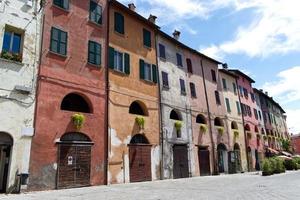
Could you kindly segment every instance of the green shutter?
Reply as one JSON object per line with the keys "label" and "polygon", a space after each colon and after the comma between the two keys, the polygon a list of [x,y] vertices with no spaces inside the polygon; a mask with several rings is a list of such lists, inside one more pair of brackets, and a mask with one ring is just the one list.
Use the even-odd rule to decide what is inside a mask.
{"label": "green shutter", "polygon": [[151,47],[151,35],[150,31],[149,31],[145,29],[143,29],[143,37],[144,45],[148,47]]}
{"label": "green shutter", "polygon": [[144,60],[140,59],[139,63],[140,65],[140,79],[145,79],[144,73],[145,75],[144,70]]}
{"label": "green shutter", "polygon": [[226,102],[227,112],[231,112],[230,103],[228,98],[225,99]]}
{"label": "green shutter", "polygon": [[124,34],[124,16],[119,13],[115,12],[115,31],[121,34]]}
{"label": "green shutter", "polygon": [[156,83],[157,83],[157,66],[156,65],[152,65],[152,72],[153,82]]}
{"label": "green shutter", "polygon": [[109,68],[114,69],[114,49],[115,48],[109,47]]}
{"label": "green shutter", "polygon": [[124,54],[125,62],[125,73],[129,75],[130,73],[130,55],[126,53]]}

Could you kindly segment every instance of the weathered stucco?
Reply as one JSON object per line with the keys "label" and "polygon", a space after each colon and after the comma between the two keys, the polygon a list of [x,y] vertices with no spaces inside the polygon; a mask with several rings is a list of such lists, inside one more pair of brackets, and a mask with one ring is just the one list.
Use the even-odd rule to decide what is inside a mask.
{"label": "weathered stucco", "polygon": [[[34,130],[33,126],[34,120],[35,93],[37,66],[39,55],[40,27],[40,13],[36,13],[40,1],[34,2],[33,7],[26,5],[26,1],[7,0],[7,1],[0,1],[0,51],[2,51],[3,39],[6,26],[10,26],[15,30],[22,32],[22,42],[21,46],[22,62],[20,63],[0,58],[0,122],[0,134],[9,134],[13,140],[12,153],[11,151],[8,180],[7,192],[12,192],[12,190],[18,190],[16,183],[18,177],[15,175],[22,173],[28,173],[31,141]],[[30,88],[30,93],[23,93],[15,89],[16,85]]]}

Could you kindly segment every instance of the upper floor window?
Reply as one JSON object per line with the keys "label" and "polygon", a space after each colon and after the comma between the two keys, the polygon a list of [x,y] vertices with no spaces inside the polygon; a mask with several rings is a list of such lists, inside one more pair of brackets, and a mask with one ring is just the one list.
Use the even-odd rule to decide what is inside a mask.
{"label": "upper floor window", "polygon": [[241,86],[239,86],[240,94],[243,98],[244,94],[243,87]]}
{"label": "upper floor window", "polygon": [[213,70],[211,70],[212,79],[215,83],[217,81],[216,78],[216,72]]}
{"label": "upper floor window", "polygon": [[228,98],[225,98],[225,101],[228,114],[229,113],[231,112],[230,102]]}
{"label": "upper floor window", "polygon": [[2,51],[1,56],[2,58],[12,60],[19,62],[23,61],[22,60],[22,47],[21,49],[22,41],[22,36],[21,32],[14,31],[12,27],[11,29],[7,27],[6,26],[4,34]]}
{"label": "upper floor window", "polygon": [[95,2],[94,1],[90,1],[90,12],[89,19],[93,22],[97,23],[98,24],[102,24],[102,7]]}
{"label": "upper floor window", "polygon": [[186,95],[185,81],[182,79],[180,79],[180,84],[181,94]]}
{"label": "upper floor window", "polygon": [[235,83],[232,83],[233,87],[234,94],[236,95],[237,93],[237,88]]}
{"label": "upper floor window", "polygon": [[70,9],[69,8],[69,0],[53,0],[53,4],[57,6],[66,10]]}
{"label": "upper floor window", "polygon": [[156,83],[157,83],[157,69],[156,65],[152,65],[151,67],[151,64],[145,62],[144,60],[140,59],[140,78],[144,80],[150,81]]}
{"label": "upper floor window", "polygon": [[256,120],[258,120],[258,112],[254,107],[253,109],[254,115]]}
{"label": "upper floor window", "polygon": [[88,48],[88,62],[95,65],[101,65],[101,45],[98,43],[93,41],[89,41]]}
{"label": "upper floor window", "polygon": [[255,95],[252,93],[250,93],[251,98],[252,102],[255,102]]}
{"label": "upper floor window", "polygon": [[186,61],[187,65],[187,69],[188,73],[193,73],[192,63],[191,59],[187,58]]}
{"label": "upper floor window", "polygon": [[124,34],[124,16],[121,14],[117,12],[115,12],[114,15],[114,30],[119,33],[122,34]]}
{"label": "upper floor window", "polygon": [[50,50],[55,53],[63,55],[66,55],[67,53],[67,32],[65,32],[56,28],[52,27],[51,31],[51,35]]}
{"label": "upper floor window", "polygon": [[215,91],[215,96],[216,102],[218,105],[222,105],[221,104],[220,96],[218,91]]}
{"label": "upper floor window", "polygon": [[197,97],[196,92],[195,84],[191,82],[190,81],[190,85],[191,97],[196,98]]}
{"label": "upper floor window", "polygon": [[236,101],[237,112],[239,116],[241,113],[241,107],[240,102]]}
{"label": "upper floor window", "polygon": [[181,54],[177,53],[176,52],[177,64],[178,66],[183,67],[182,60],[182,58]]}
{"label": "upper floor window", "polygon": [[143,42],[144,46],[151,48],[151,32],[145,29],[143,29]]}
{"label": "upper floor window", "polygon": [[226,90],[227,90],[227,86],[226,79],[223,78],[222,81],[223,85],[223,89]]}
{"label": "upper floor window", "polygon": [[168,75],[169,74],[163,71],[162,72],[162,79],[163,87],[168,88],[169,88]]}
{"label": "upper floor window", "polygon": [[258,111],[260,121],[261,119],[262,121],[262,116],[260,111]]}
{"label": "upper floor window", "polygon": [[111,47],[109,47],[109,68],[113,69],[115,70],[129,75],[130,73],[130,56],[129,54],[118,51]]}
{"label": "upper floor window", "polygon": [[166,59],[165,46],[161,44],[159,44],[159,54],[160,58]]}
{"label": "upper floor window", "polygon": [[243,88],[243,93],[246,99],[248,99],[248,90],[245,88]]}

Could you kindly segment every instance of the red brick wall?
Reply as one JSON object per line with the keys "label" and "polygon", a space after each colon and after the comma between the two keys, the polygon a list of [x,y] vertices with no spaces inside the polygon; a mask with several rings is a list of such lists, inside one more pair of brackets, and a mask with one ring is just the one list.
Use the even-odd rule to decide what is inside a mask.
{"label": "red brick wall", "polygon": [[[105,0],[97,1],[102,5],[103,11],[103,25],[99,26],[89,22],[89,1],[70,1],[70,7],[69,11],[62,10],[52,5],[52,1],[48,1],[44,10],[44,22],[41,63],[39,74],[35,127],[35,135],[33,138],[31,154],[29,185],[29,190],[55,189],[56,185],[57,153],[58,146],[56,143],[64,133],[75,131],[70,118],[75,112],[64,111],[60,110],[60,105],[63,98],[70,93],[76,93],[85,98],[92,108],[93,112],[89,114],[84,114],[86,118],[84,126],[80,131],[88,136],[95,143],[92,147],[91,176],[91,185],[96,185],[105,184],[106,179],[105,158],[107,145],[105,121],[106,103],[105,80],[106,52],[107,16],[107,6]],[[49,52],[51,27],[53,26],[68,32],[68,40],[67,57],[59,56]],[[88,45],[89,40],[96,41],[102,45],[102,52],[101,67],[98,68],[87,63]]]}
{"label": "red brick wall", "polygon": [[294,149],[295,154],[299,154],[300,156],[300,136],[296,137],[292,137],[292,145],[294,146],[292,146]]}

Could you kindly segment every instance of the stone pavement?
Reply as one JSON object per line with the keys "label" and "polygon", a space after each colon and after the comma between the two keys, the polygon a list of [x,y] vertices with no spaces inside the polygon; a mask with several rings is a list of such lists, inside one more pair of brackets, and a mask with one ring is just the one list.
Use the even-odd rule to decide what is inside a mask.
{"label": "stone pavement", "polygon": [[102,186],[73,189],[39,192],[35,192],[18,195],[0,195],[0,199],[7,200],[103,200],[101,199],[110,200],[170,200],[229,200],[300,200],[300,171],[295,172],[288,172],[284,174],[275,175],[268,177],[263,177],[255,173],[201,177],[187,179],[167,180],[151,182],[115,185],[107,186]]}

